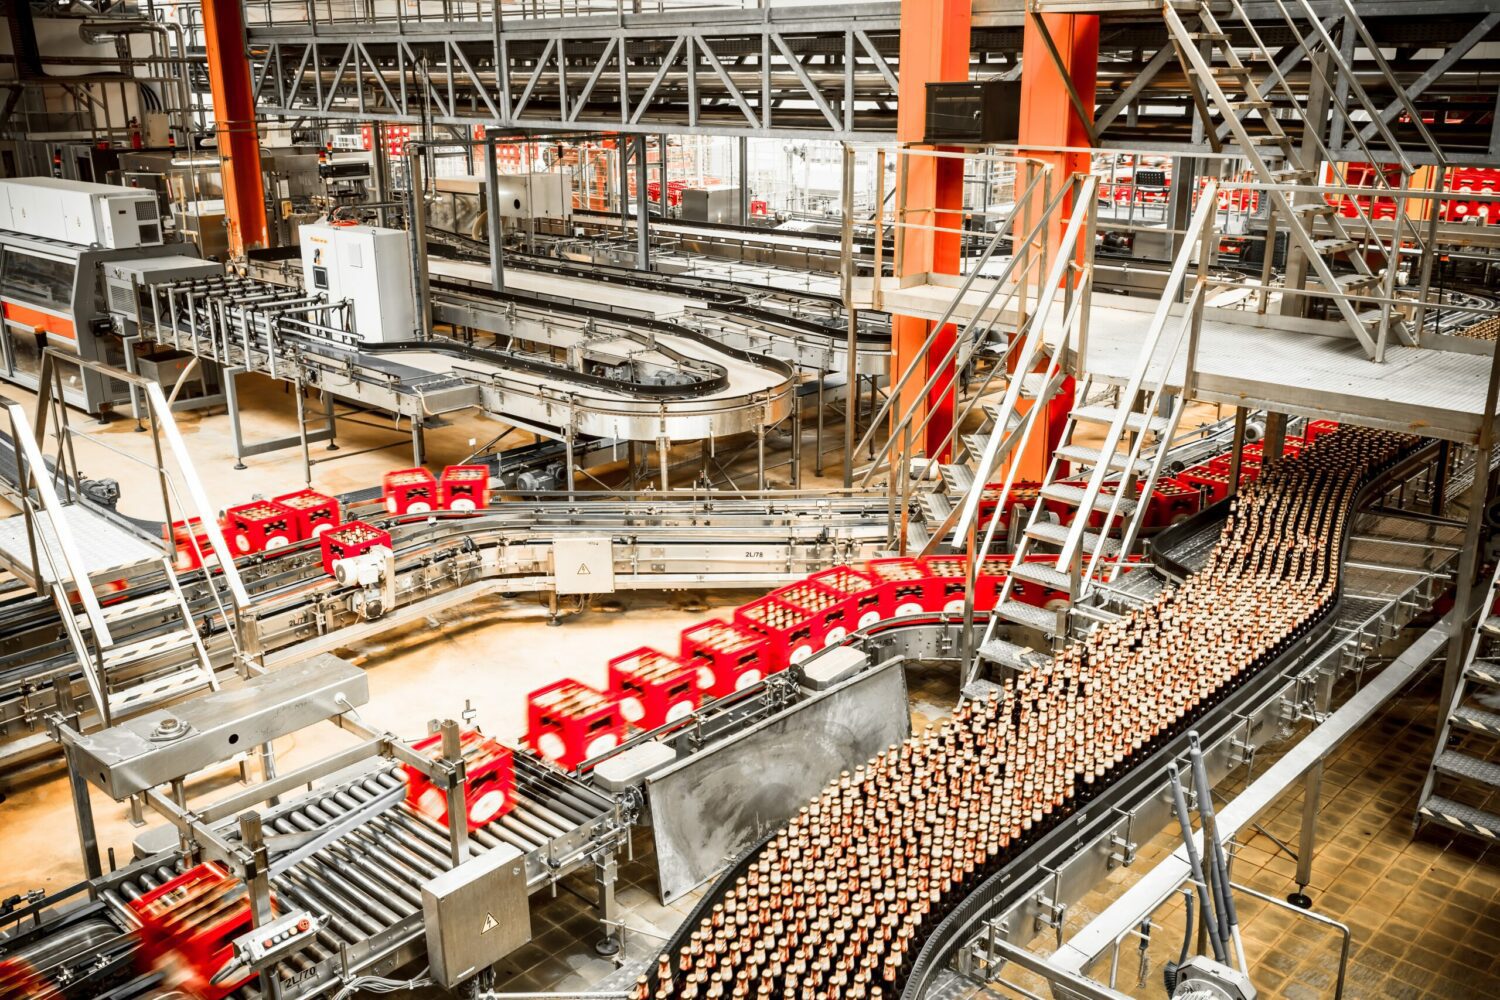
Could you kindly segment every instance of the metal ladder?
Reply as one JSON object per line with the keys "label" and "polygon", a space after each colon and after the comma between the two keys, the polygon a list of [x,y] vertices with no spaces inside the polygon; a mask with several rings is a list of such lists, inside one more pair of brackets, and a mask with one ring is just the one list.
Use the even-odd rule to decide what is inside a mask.
{"label": "metal ladder", "polygon": [[[1009,379],[999,404],[987,404],[988,430],[964,441],[970,462],[964,466],[948,466],[941,470],[948,485],[961,491],[953,496],[960,499],[929,533],[922,555],[931,554],[949,535],[962,540],[976,527],[979,505],[986,487],[1001,462],[1024,449],[1041,414],[1066,377],[1064,364],[1075,327],[1082,331],[1091,282],[1092,262],[1079,265],[1073,256],[1090,227],[1091,212],[1075,211],[1068,221],[1041,288],[1036,311],[1028,317],[1011,348],[1016,376]],[[1099,178],[1089,176],[1082,181],[1075,205],[1092,205]],[[1010,462],[999,491],[1001,509],[1014,484],[1016,463]],[[1020,404],[1024,397],[1032,404],[1023,413]],[[1060,312],[1062,318],[1054,322],[1054,314]],[[983,551],[971,544],[964,547]]]}
{"label": "metal ladder", "polygon": [[[1493,613],[1494,604],[1500,597],[1500,565],[1496,566],[1483,605],[1485,610],[1471,640],[1465,666],[1444,713],[1434,756],[1420,794],[1414,825],[1415,831],[1430,822],[1493,842],[1500,841],[1500,815],[1436,793],[1438,782],[1490,794],[1500,789],[1500,764],[1491,760],[1496,743],[1500,741],[1500,714],[1476,702],[1472,696],[1477,692],[1500,693],[1500,660],[1481,655],[1481,651],[1500,655],[1500,616]],[[1459,734],[1464,738],[1463,750],[1448,748],[1449,739]]]}
{"label": "metal ladder", "polygon": [[[90,664],[99,681],[90,690],[106,725],[183,695],[205,689],[218,690],[219,682],[171,562],[163,558],[159,564],[168,589],[103,607],[101,616],[111,632],[105,636],[97,636],[87,615],[72,615],[67,604],[59,604],[70,643],[80,662]],[[129,639],[116,638],[120,632],[132,633]]]}
{"label": "metal ladder", "polygon": [[[1211,10],[1211,4],[1190,0],[1167,0],[1162,5],[1163,18],[1185,72],[1202,87],[1194,96],[1202,111],[1203,93],[1219,109],[1225,129],[1260,183],[1312,187],[1320,182],[1296,146],[1300,138],[1289,134],[1273,111],[1272,90],[1280,91],[1301,116],[1303,109],[1240,0],[1227,0],[1226,7],[1246,34],[1250,60],[1270,67],[1259,81]],[[1368,309],[1355,296],[1393,298],[1404,224],[1405,199],[1399,199],[1389,248],[1382,241],[1367,213],[1353,202],[1360,239],[1355,239],[1336,209],[1318,194],[1289,193],[1280,187],[1266,188],[1274,220],[1285,226],[1291,240],[1309,263],[1321,286],[1373,360],[1383,360],[1388,333],[1414,346],[1417,334],[1384,303]],[[1304,36],[1286,2],[1275,0],[1285,23],[1310,65],[1314,50],[1327,55],[1400,164],[1403,178],[1409,178],[1414,169],[1308,0],[1296,0],[1313,31]],[[1330,102],[1373,165],[1382,162],[1361,137],[1365,122],[1355,120],[1338,100]],[[1307,131],[1324,162],[1338,162],[1313,129]],[[1334,259],[1345,256],[1353,272],[1336,276],[1331,267]],[[1247,124],[1257,117],[1264,131],[1252,133]],[[1365,254],[1378,254],[1378,265],[1372,268]],[[1358,24],[1354,9],[1344,2],[1348,17]],[[1197,28],[1188,26],[1183,15],[1196,16]],[[1327,229],[1328,235],[1316,233],[1315,223]],[[1420,243],[1421,235],[1411,226],[1411,235]],[[1375,170],[1387,190],[1382,172]]]}
{"label": "metal ladder", "polygon": [[[1061,444],[1055,451],[1012,556],[1010,569],[970,668],[972,677],[981,659],[1005,665],[1015,662],[1015,645],[995,636],[1002,619],[1056,637],[1067,631],[1073,606],[1101,583],[1113,583],[1138,539],[1155,486],[1193,386],[1197,334],[1207,291],[1206,257],[1217,200],[1217,185],[1211,181],[1201,196],[1128,380],[1121,388],[1115,405],[1090,404],[1088,391],[1093,380],[1086,372],[1080,381],[1078,403],[1068,417]],[[1017,584],[1033,584],[1067,594],[1066,609],[1051,610],[1014,598]],[[1084,424],[1105,426],[1104,438],[1098,447],[1080,442],[1077,435]],[[1064,481],[1063,462],[1087,468],[1085,484]],[[1074,509],[1071,522],[1065,525],[1046,510],[1048,501]],[[1187,300],[1179,309],[1173,305],[1194,266],[1197,273]],[[976,563],[986,557],[997,519],[973,552]],[[1143,448],[1149,434],[1156,446],[1149,458]],[[1087,365],[1087,356],[1080,351],[1079,367]],[[1090,526],[1095,514],[1103,515],[1099,524]],[[1186,352],[1179,375],[1178,358]],[[1028,560],[1040,551],[1046,558]]]}

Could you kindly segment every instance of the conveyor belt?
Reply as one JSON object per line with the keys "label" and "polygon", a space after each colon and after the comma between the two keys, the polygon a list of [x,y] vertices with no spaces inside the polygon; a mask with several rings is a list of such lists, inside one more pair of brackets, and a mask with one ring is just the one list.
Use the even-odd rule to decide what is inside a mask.
{"label": "conveyor belt", "polygon": [[[1278,658],[1325,619],[1337,600],[1344,525],[1359,488],[1414,440],[1344,428],[1267,473],[1243,494],[1206,569],[1119,622],[1102,627],[1040,668],[1014,678],[999,701],[965,703],[950,721],[886,753],[831,788],[718,882],[663,953],[660,966],[638,984],[635,997],[710,997],[709,982],[755,995],[919,996],[934,962],[974,916],[963,907],[971,893],[981,900],[990,881],[1007,879],[1008,865],[1088,801],[1191,726],[1222,698]],[[1217,647],[1204,644],[1205,636],[1221,637]]]}

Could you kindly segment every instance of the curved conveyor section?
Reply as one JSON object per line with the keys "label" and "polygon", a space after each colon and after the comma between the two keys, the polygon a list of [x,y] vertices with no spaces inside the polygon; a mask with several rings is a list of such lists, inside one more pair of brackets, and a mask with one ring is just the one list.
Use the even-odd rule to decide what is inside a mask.
{"label": "curved conveyor section", "polygon": [[1182,585],[1061,652],[1047,665],[1018,676],[990,701],[966,703],[946,722],[891,748],[830,787],[719,881],[633,993],[638,997],[918,997],[942,954],[974,918],[969,910],[987,900],[1030,846],[1180,735],[1319,626],[1337,602],[1344,532],[1363,486],[1414,446],[1417,439],[1346,427],[1267,473],[1240,496],[1205,567]]}

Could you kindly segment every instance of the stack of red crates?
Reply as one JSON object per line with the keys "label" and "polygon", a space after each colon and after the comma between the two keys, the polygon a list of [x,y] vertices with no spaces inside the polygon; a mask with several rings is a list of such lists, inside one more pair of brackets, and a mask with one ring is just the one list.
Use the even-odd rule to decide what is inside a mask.
{"label": "stack of red crates", "polygon": [[942,602],[940,610],[949,613],[963,612],[967,582],[966,557],[959,555],[924,556],[920,561],[929,576],[937,580],[941,590]]}
{"label": "stack of red crates", "polygon": [[1339,425],[1337,421],[1325,419],[1308,421],[1304,429],[1303,439],[1307,444],[1311,444],[1319,438],[1327,434],[1332,433],[1338,429]]}
{"label": "stack of red crates", "polygon": [[808,579],[813,583],[843,595],[852,602],[851,615],[854,629],[865,629],[877,623],[885,617],[878,581],[869,574],[853,567],[845,565],[834,567],[813,573]]}
{"label": "stack of red crates", "polygon": [[788,585],[772,592],[771,596],[805,613],[813,629],[814,641],[821,648],[839,643],[857,626],[853,599],[846,594],[808,579]]}
{"label": "stack of red crates", "polygon": [[697,671],[699,689],[705,695],[718,698],[748,687],[774,671],[769,662],[768,643],[765,636],[739,624],[718,619],[712,619],[683,630],[681,637],[681,654]]}
{"label": "stack of red crates", "polygon": [[627,722],[641,729],[651,730],[689,715],[701,702],[697,669],[688,659],[675,657],[648,647],[641,647],[609,661],[609,692],[619,700],[621,712]]}
{"label": "stack of red crates", "polygon": [[228,508],[225,515],[226,541],[236,554],[243,555],[284,547],[302,539],[297,511],[275,501],[263,500]]}
{"label": "stack of red crates", "polygon": [[390,533],[357,519],[320,534],[323,569],[330,575],[334,575],[333,565],[335,561],[355,557],[376,546],[392,547],[392,539]]}
{"label": "stack of red crates", "polygon": [[340,524],[340,510],[338,501],[334,498],[310,489],[304,489],[275,497],[274,501],[292,510],[297,520],[297,529],[301,539],[312,538]]}
{"label": "stack of red crates", "polygon": [[904,557],[868,560],[864,565],[864,571],[877,580],[881,596],[881,606],[885,616],[894,617],[941,611],[944,603],[943,587],[917,560]]}
{"label": "stack of red crates", "polygon": [[383,477],[383,498],[387,512],[392,515],[402,515],[431,512],[438,507],[438,488],[436,480],[427,468],[417,467],[387,472]]}
{"label": "stack of red crates", "polygon": [[489,468],[484,465],[456,465],[445,467],[438,483],[438,503],[443,510],[462,512],[470,512],[487,507],[489,502]]}
{"label": "stack of red crates", "polygon": [[[464,798],[467,829],[471,832],[489,824],[512,810],[516,803],[516,785],[513,755],[510,749],[474,730],[465,730],[460,733],[460,750],[465,762]],[[446,795],[412,765],[403,765],[407,787],[406,800],[413,808],[443,825],[448,823]],[[413,744],[411,749],[435,759],[441,756],[442,734],[437,732]]]}
{"label": "stack of red crates", "polygon": [[526,742],[544,758],[555,762],[567,770],[573,770],[584,761],[609,751],[624,741],[625,725],[618,700],[611,695],[571,679],[564,679],[535,691],[528,696],[528,729]]}

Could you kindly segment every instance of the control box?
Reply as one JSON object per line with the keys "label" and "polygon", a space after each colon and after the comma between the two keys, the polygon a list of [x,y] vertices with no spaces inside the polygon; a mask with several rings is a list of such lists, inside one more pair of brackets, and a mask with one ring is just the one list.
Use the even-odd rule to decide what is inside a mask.
{"label": "control box", "polygon": [[94,246],[110,249],[128,249],[163,244],[163,229],[155,193],[150,190],[45,177],[0,180],[0,228],[81,246]]}
{"label": "control box", "polygon": [[324,293],[333,304],[345,299],[351,303],[350,329],[361,341],[380,343],[411,340],[417,323],[407,232],[372,226],[311,223],[300,227],[304,288],[311,294]]}

